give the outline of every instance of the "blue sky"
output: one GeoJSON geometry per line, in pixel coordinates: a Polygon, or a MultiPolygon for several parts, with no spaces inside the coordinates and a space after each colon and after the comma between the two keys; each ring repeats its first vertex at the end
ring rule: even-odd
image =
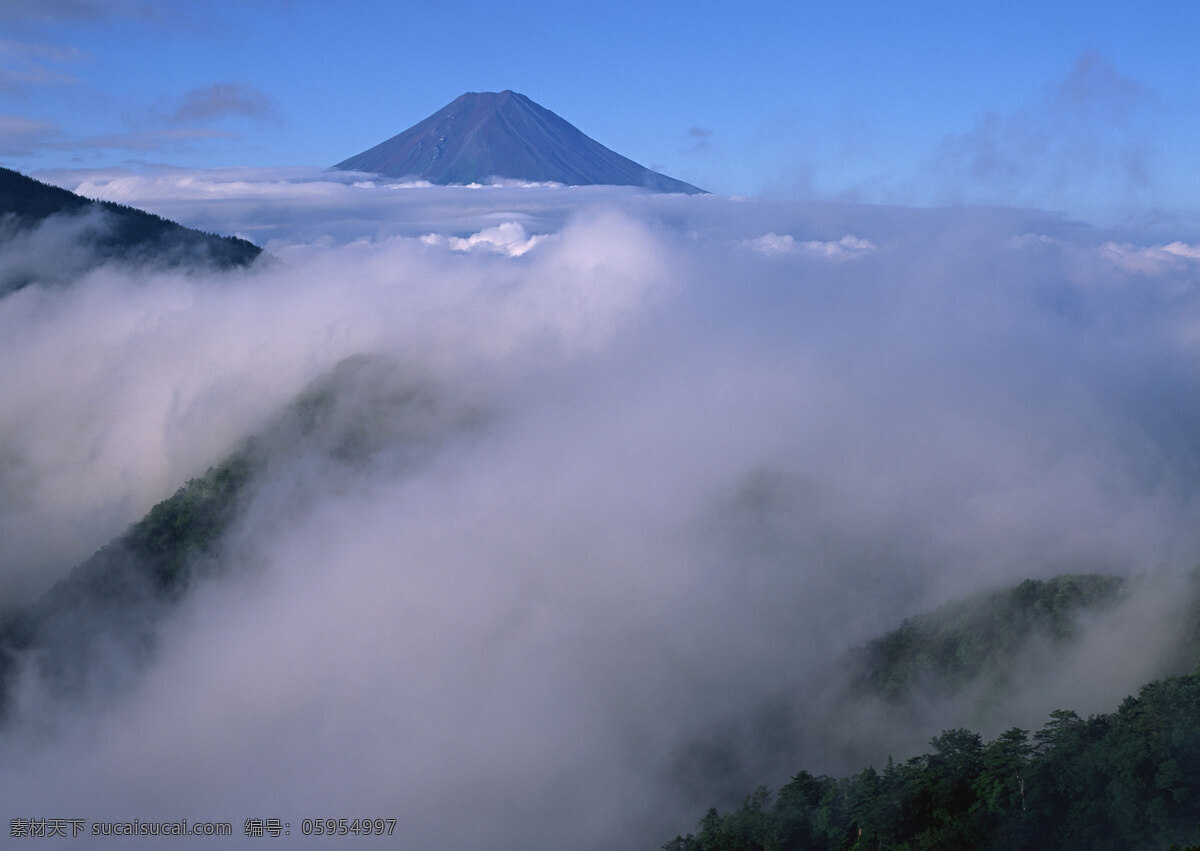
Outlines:
{"type": "Polygon", "coordinates": [[[1194,56],[1199,4],[965,3],[755,3],[735,10],[730,3],[609,3],[587,6],[529,3],[228,0],[10,0],[0,7],[0,163],[26,171],[166,164],[189,167],[329,165],[400,132],[466,91],[515,89],[563,116],[594,138],[640,163],[720,193],[770,197],[829,197],[899,204],[980,203],[1037,206],[1096,220],[1194,211],[1197,186],[1194,141],[1200,132],[1200,94],[1194,56]]]}

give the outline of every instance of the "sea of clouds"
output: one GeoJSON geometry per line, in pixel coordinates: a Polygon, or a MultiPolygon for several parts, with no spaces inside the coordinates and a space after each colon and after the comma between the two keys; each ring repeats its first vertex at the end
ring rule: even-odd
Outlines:
{"type": "MultiPolygon", "coordinates": [[[[29,286],[0,300],[0,600],[27,601],[266,423],[308,386],[357,355],[385,364],[382,391],[347,396],[340,417],[363,420],[394,444],[368,464],[330,465],[283,448],[219,551],[227,570],[194,590],[162,626],[154,659],[122,693],[10,727],[0,740],[0,782],[9,816],[228,821],[313,817],[396,817],[405,848],[651,848],[692,827],[708,806],[803,769],[843,773],[914,753],[938,729],[897,728],[877,712],[822,714],[819,698],[837,679],[840,656],[912,615],[972,592],[1067,572],[1178,575],[1200,561],[1200,246],[1093,227],[1039,211],[979,208],[926,209],[655,195],[615,187],[438,187],[303,170],[150,170],[43,174],[82,194],[142,207],[200,229],[246,236],[271,253],[253,269],[216,276],[101,267],[68,285],[29,286]]],[[[1130,623],[1169,622],[1180,595],[1156,592],[1105,622],[1049,676],[1030,673],[993,728],[1039,726],[1052,708],[1102,712],[1161,670],[1168,640],[1130,623]]]]}

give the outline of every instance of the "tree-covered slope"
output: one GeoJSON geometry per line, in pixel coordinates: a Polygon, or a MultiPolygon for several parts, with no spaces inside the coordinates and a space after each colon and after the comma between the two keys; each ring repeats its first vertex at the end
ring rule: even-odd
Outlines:
{"type": "Polygon", "coordinates": [[[249,452],[243,451],[183,486],[117,539],[97,551],[30,607],[7,612],[0,619],[0,725],[12,708],[16,678],[24,673],[53,699],[86,694],[103,685],[103,691],[120,687],[123,678],[152,650],[155,626],[184,593],[195,571],[204,571],[203,555],[208,554],[233,517],[252,469],[249,452]]]}
{"type": "Polygon", "coordinates": [[[1195,841],[1200,810],[1200,673],[1151,682],[1112,713],[1083,718],[1070,711],[1056,711],[1036,734],[1013,728],[988,743],[968,729],[950,730],[930,741],[932,751],[899,764],[889,761],[881,772],[872,767],[839,780],[802,771],[774,795],[764,786],[746,797],[741,807],[724,813],[711,808],[694,833],[679,837],[661,846],[668,851],[783,851],[787,849],[1085,849],[1164,849],[1168,844],[1195,841]]]}
{"type": "Polygon", "coordinates": [[[193,586],[228,570],[219,545],[264,482],[277,485],[282,471],[293,465],[317,471],[302,487],[313,492],[283,497],[297,503],[320,498],[319,486],[334,475],[346,476],[384,464],[401,471],[417,463],[445,435],[478,423],[478,411],[444,403],[425,382],[413,378],[387,360],[354,356],[311,385],[268,425],[248,438],[224,460],[153,507],[142,519],[78,566],[32,605],[5,610],[0,599],[0,726],[21,711],[20,696],[35,688],[38,701],[72,701],[115,692],[141,669],[154,650],[159,626],[193,586]]]}
{"type": "Polygon", "coordinates": [[[0,268],[0,295],[32,283],[61,283],[99,264],[110,261],[169,268],[229,269],[250,264],[262,253],[261,249],[244,239],[211,234],[191,229],[153,214],[111,202],[91,200],[8,169],[0,168],[0,245],[5,249],[0,268]]]}
{"type": "MultiPolygon", "coordinates": [[[[978,594],[904,621],[901,626],[852,651],[842,661],[845,681],[824,713],[813,717],[831,737],[844,735],[894,743],[885,750],[873,749],[880,760],[894,745],[907,754],[918,750],[901,744],[916,731],[955,727],[932,739],[930,753],[840,779],[800,772],[774,796],[763,786],[726,813],[712,808],[694,833],[662,846],[677,851],[705,849],[1154,848],[1195,840],[1200,811],[1200,573],[1130,577],[1067,575],[978,594]],[[1123,635],[1156,634],[1161,659],[1137,661],[1147,684],[1115,712],[1082,719],[1063,701],[1047,702],[1037,689],[1057,680],[1078,681],[1083,671],[1119,682],[1121,657],[1077,665],[1110,647],[1114,627],[1123,635]],[[1041,705],[1037,718],[1057,704],[1069,707],[1052,712],[1046,727],[1032,735],[1012,727],[1014,713],[1029,720],[1028,706],[1041,705]],[[990,741],[957,725],[965,724],[1010,730],[990,741]],[[1164,621],[1164,610],[1178,615],[1164,621]]],[[[860,757],[850,765],[873,763],[877,757],[860,757]]]]}
{"type": "Polygon", "coordinates": [[[991,687],[1002,687],[1023,648],[1035,637],[1055,643],[1068,642],[1079,633],[1079,617],[1117,604],[1126,583],[1121,577],[1090,574],[1060,576],[1044,581],[1029,579],[1013,587],[979,594],[947,604],[933,612],[908,618],[897,628],[852,651],[846,665],[852,673],[852,691],[856,694],[872,694],[896,701],[917,690],[924,694],[950,695],[972,684],[984,683],[991,687]]]}

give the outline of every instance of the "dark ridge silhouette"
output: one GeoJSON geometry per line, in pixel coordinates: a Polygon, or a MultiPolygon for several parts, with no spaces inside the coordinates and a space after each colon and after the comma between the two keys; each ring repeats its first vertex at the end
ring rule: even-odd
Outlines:
{"type": "Polygon", "coordinates": [[[648,169],[596,142],[565,120],[521,94],[507,90],[502,92],[467,93],[406,131],[333,166],[338,169],[372,172],[391,177],[422,179],[437,184],[482,183],[494,178],[573,185],[624,185],[642,187],[655,192],[698,194],[702,189],[648,169]]]}
{"type": "Polygon", "coordinates": [[[890,759],[879,770],[869,765],[855,775],[837,778],[800,771],[775,794],[762,785],[724,812],[712,806],[691,833],[660,845],[663,851],[764,851],[768,849],[827,849],[831,851],[874,851],[878,849],[1013,849],[1115,851],[1193,851],[1200,819],[1200,733],[1195,712],[1200,702],[1200,672],[1153,681],[1124,699],[1114,711],[1083,718],[1072,710],[1054,710],[1040,731],[1012,728],[990,741],[967,728],[949,729],[929,741],[930,751],[899,764],[890,759]]]}
{"type": "Polygon", "coordinates": [[[0,248],[9,249],[0,268],[0,296],[32,283],[63,283],[102,263],[112,261],[168,268],[188,268],[225,270],[248,265],[261,255],[262,249],[241,238],[220,236],[195,230],[150,213],[112,202],[91,200],[8,169],[0,168],[0,248]],[[53,229],[55,225],[63,225],[58,237],[47,233],[44,241],[23,252],[16,249],[21,236],[30,237],[40,229],[53,229]]]}
{"type": "Polygon", "coordinates": [[[387,463],[402,469],[416,468],[440,439],[472,430],[483,420],[482,411],[445,404],[431,387],[384,358],[354,356],[340,363],[328,374],[314,381],[266,426],[242,440],[226,458],[158,504],[124,532],[83,561],[42,596],[25,604],[0,597],[0,733],[18,718],[20,681],[32,682],[47,705],[65,707],[109,699],[134,682],[155,654],[159,628],[194,587],[228,572],[219,552],[220,540],[258,488],[281,465],[302,456],[333,469],[361,469],[387,463]]]}
{"type": "Polygon", "coordinates": [[[1078,618],[1085,613],[1100,611],[1118,603],[1128,583],[1120,577],[1094,574],[1058,576],[1045,581],[1029,579],[1009,588],[977,594],[905,620],[899,628],[878,637],[851,652],[846,665],[854,675],[853,689],[857,695],[874,694],[895,701],[919,695],[952,695],[970,685],[984,680],[1001,690],[1019,653],[1034,636],[1059,644],[1069,642],[1079,634],[1078,618]]]}

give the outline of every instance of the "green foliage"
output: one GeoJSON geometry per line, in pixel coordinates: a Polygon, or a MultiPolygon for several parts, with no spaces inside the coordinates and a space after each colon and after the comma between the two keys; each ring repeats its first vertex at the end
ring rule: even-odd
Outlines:
{"type": "Polygon", "coordinates": [[[183,594],[197,565],[210,563],[198,557],[208,553],[231,522],[254,467],[249,448],[243,450],[158,504],[121,537],[99,550],[31,607],[10,612],[0,623],[0,723],[11,707],[13,677],[17,676],[18,658],[26,655],[52,693],[71,697],[87,690],[98,658],[124,658],[134,663],[151,653],[155,624],[166,609],[183,594]]]}
{"type": "Polygon", "coordinates": [[[680,836],[662,847],[671,851],[724,851],[728,849],[1054,849],[1160,849],[1194,836],[1200,808],[1200,673],[1153,682],[1123,702],[1115,713],[1084,719],[1070,711],[1056,711],[1031,741],[1026,731],[1013,728],[987,744],[969,730],[949,730],[931,741],[931,752],[898,765],[891,762],[881,774],[871,769],[841,781],[800,772],[773,800],[765,787],[748,796],[739,810],[723,814],[713,808],[702,820],[695,835],[680,836]]]}
{"type": "Polygon", "coordinates": [[[970,683],[984,681],[1000,687],[1006,681],[1008,670],[1021,648],[1034,636],[1044,636],[1054,641],[1067,641],[1075,635],[1078,614],[1115,603],[1125,581],[1118,577],[1097,575],[1064,575],[1045,581],[1027,580],[1012,588],[985,593],[947,605],[930,614],[909,618],[897,629],[852,652],[849,664],[856,674],[855,692],[875,694],[897,701],[916,688],[925,693],[953,694],[970,683]]]}
{"type": "Polygon", "coordinates": [[[184,580],[184,567],[195,555],[206,552],[225,529],[233,516],[237,496],[250,477],[251,464],[244,451],[209,471],[201,478],[191,480],[171,497],[155,505],[147,515],[126,533],[121,542],[129,551],[144,562],[149,575],[155,584],[163,588],[175,587],[184,580]]]}
{"type": "Polygon", "coordinates": [[[0,618],[0,725],[10,713],[16,678],[28,670],[46,690],[67,699],[119,691],[121,677],[133,677],[155,648],[158,626],[195,581],[222,568],[215,549],[246,501],[252,485],[278,458],[306,455],[318,463],[340,467],[365,467],[386,450],[392,464],[418,458],[448,426],[466,427],[477,421],[475,414],[446,420],[435,396],[420,383],[398,380],[392,362],[359,356],[342,362],[327,377],[315,382],[269,424],[245,440],[230,457],[163,500],[124,533],[92,555],[32,605],[11,609],[0,618]]]}

